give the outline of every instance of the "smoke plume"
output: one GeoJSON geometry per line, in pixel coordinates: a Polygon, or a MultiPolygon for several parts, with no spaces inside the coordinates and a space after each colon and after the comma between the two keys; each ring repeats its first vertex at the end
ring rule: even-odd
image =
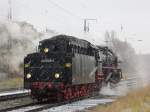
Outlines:
{"type": "Polygon", "coordinates": [[[123,74],[124,79],[114,88],[112,88],[108,85],[107,87],[103,87],[101,91],[101,94],[106,94],[110,95],[114,94],[118,94],[118,91],[120,95],[126,94],[127,92],[132,90],[137,89],[149,84],[150,80],[150,74],[149,76],[150,68],[150,55],[146,54],[144,55],[140,54],[136,54],[135,50],[134,49],[131,44],[130,44],[126,41],[119,40],[115,31],[109,32],[107,31],[105,35],[105,38],[108,46],[118,55],[122,62],[121,61],[120,67],[122,68],[123,74]]]}
{"type": "MultiPolygon", "coordinates": [[[[23,62],[24,56],[30,53],[34,52],[37,45],[38,41],[44,38],[46,38],[45,35],[46,34],[39,33],[32,25],[25,22],[20,22],[4,21],[0,21],[0,78],[12,77],[16,75],[22,75],[23,73],[23,62]]],[[[53,33],[52,31],[51,33],[53,33]]]]}

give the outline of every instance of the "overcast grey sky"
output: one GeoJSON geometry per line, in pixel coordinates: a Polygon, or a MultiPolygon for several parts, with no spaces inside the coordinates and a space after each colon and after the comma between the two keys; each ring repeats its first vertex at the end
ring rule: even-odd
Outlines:
{"type": "MultiPolygon", "coordinates": [[[[125,38],[128,42],[132,43],[137,52],[148,53],[150,53],[150,12],[149,14],[150,8],[150,0],[12,0],[12,5],[13,19],[16,20],[22,21],[26,21],[34,25],[39,30],[44,30],[46,26],[50,29],[53,29],[59,32],[63,32],[63,33],[75,35],[79,35],[83,33],[83,19],[86,18],[94,18],[99,19],[97,23],[93,21],[90,22],[91,34],[96,35],[95,38],[96,41],[104,41],[103,36],[106,30],[114,30],[119,33],[118,34],[120,39],[125,40],[125,38]],[[121,33],[121,24],[123,26],[123,30],[121,33]],[[137,41],[139,40],[144,40],[141,42],[137,41]]],[[[8,1],[6,0],[0,0],[0,19],[6,19],[6,18],[8,11],[8,1]]]]}

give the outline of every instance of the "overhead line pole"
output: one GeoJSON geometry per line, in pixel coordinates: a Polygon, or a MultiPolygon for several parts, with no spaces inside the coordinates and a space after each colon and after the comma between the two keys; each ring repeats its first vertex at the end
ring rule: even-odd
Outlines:
{"type": "Polygon", "coordinates": [[[97,23],[97,19],[86,18],[85,20],[84,18],[84,32],[86,33],[90,31],[88,30],[90,30],[88,21],[96,21],[97,23]]]}
{"type": "Polygon", "coordinates": [[[9,9],[8,10],[8,20],[12,20],[12,1],[10,0],[8,0],[9,9]]]}

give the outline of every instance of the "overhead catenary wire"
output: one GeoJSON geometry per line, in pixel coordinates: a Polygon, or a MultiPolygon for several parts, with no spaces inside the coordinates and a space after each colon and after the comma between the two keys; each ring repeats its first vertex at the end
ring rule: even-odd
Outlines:
{"type": "Polygon", "coordinates": [[[62,11],[71,16],[72,17],[73,17],[79,20],[84,20],[82,18],[68,10],[57,3],[51,0],[46,0],[58,8],[62,10],[60,11],[62,11]]]}

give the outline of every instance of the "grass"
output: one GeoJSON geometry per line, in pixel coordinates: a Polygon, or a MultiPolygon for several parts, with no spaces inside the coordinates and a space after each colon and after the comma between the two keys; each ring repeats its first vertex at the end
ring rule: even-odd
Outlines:
{"type": "Polygon", "coordinates": [[[0,80],[0,90],[14,89],[12,88],[17,89],[18,89],[23,87],[23,78],[19,77],[15,78],[8,79],[2,80],[0,80]]]}
{"type": "Polygon", "coordinates": [[[148,86],[142,89],[136,90],[132,92],[130,92],[127,96],[120,98],[116,101],[114,102],[110,105],[100,105],[93,108],[91,108],[89,112],[150,112],[150,86],[148,86]]]}

